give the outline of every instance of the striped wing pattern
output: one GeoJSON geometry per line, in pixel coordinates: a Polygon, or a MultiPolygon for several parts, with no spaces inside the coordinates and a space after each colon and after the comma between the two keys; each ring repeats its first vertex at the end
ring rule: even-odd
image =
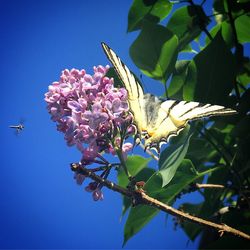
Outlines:
{"type": "Polygon", "coordinates": [[[137,81],[135,77],[132,73],[128,68],[115,53],[109,46],[102,42],[102,46],[108,58],[113,65],[116,72],[118,76],[123,83],[128,93],[128,100],[131,112],[132,112],[134,116],[134,120],[137,126],[138,131],[141,135],[143,128],[143,121],[145,120],[144,103],[144,99],[143,101],[144,94],[142,89],[140,85],[137,81]]]}
{"type": "Polygon", "coordinates": [[[174,100],[169,100],[162,102],[157,112],[157,118],[154,122],[148,124],[147,131],[150,136],[149,138],[145,140],[145,145],[150,147],[154,147],[158,150],[159,146],[159,142],[167,142],[171,136],[177,136],[181,130],[184,129],[188,121],[199,119],[212,116],[223,115],[229,115],[238,113],[235,110],[218,105],[204,104],[197,102],[190,102],[174,100]]]}
{"type": "Polygon", "coordinates": [[[163,142],[167,142],[171,136],[178,135],[181,130],[184,129],[188,121],[212,116],[236,114],[235,110],[218,105],[204,104],[197,102],[190,102],[174,100],[161,101],[158,97],[150,94],[144,94],[140,85],[132,73],[128,68],[108,45],[102,42],[102,46],[108,58],[112,63],[117,74],[124,85],[128,93],[128,100],[131,112],[134,114],[134,118],[139,134],[144,135],[145,143],[145,147],[154,148],[159,152],[161,143],[163,142]]]}

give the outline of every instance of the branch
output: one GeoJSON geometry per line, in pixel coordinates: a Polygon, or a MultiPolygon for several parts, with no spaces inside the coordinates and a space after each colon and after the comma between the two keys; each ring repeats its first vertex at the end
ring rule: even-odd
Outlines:
{"type": "Polygon", "coordinates": [[[71,164],[71,169],[88,177],[108,188],[128,197],[132,198],[132,204],[137,205],[142,204],[154,207],[160,210],[170,214],[188,221],[213,228],[219,231],[222,236],[224,232],[228,233],[250,240],[250,235],[247,234],[224,224],[219,224],[208,221],[201,218],[190,215],[165,204],[149,196],[142,190],[138,190],[132,191],[128,189],[124,188],[97,175],[90,170],[77,163],[73,163],[75,164],[71,164]]]}
{"type": "MultiPolygon", "coordinates": [[[[238,62],[237,62],[238,64],[241,60],[243,56],[243,48],[241,44],[240,44],[238,40],[237,33],[233,17],[232,12],[231,0],[227,0],[228,14],[229,20],[232,30],[235,47],[236,48],[235,51],[236,58],[238,62]]],[[[236,79],[235,77],[234,82],[234,86],[236,95],[238,99],[239,101],[240,99],[240,94],[236,79]]]]}
{"type": "Polygon", "coordinates": [[[200,189],[205,188],[225,188],[225,186],[224,185],[216,184],[203,184],[195,183],[195,187],[200,189]]]}
{"type": "Polygon", "coordinates": [[[191,215],[183,212],[165,204],[149,196],[144,193],[142,193],[141,192],[143,201],[145,201],[144,205],[145,204],[155,207],[174,216],[179,217],[185,220],[215,229],[222,235],[226,232],[227,233],[233,234],[237,236],[242,237],[248,240],[250,240],[250,235],[247,234],[229,226],[225,224],[219,224],[197,217],[191,215]]]}
{"type": "Polygon", "coordinates": [[[110,189],[120,193],[126,196],[131,197],[132,197],[132,192],[112,182],[97,175],[90,169],[87,169],[85,168],[81,165],[77,163],[72,163],[71,166],[71,170],[75,172],[79,173],[85,176],[90,178],[95,181],[102,184],[104,186],[105,186],[110,189]]]}

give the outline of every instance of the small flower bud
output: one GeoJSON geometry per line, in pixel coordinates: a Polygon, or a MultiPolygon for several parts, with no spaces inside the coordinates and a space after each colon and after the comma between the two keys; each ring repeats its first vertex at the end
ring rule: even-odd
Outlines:
{"type": "Polygon", "coordinates": [[[85,179],[85,176],[79,173],[75,173],[74,178],[75,179],[77,184],[80,185],[82,184],[85,179]]]}
{"type": "Polygon", "coordinates": [[[97,186],[97,183],[95,182],[90,182],[88,186],[86,187],[85,188],[86,191],[89,192],[94,192],[92,191],[96,190],[97,186]]]}
{"type": "Polygon", "coordinates": [[[103,200],[104,198],[102,191],[99,189],[97,189],[93,192],[92,196],[94,200],[94,201],[103,200]]]}

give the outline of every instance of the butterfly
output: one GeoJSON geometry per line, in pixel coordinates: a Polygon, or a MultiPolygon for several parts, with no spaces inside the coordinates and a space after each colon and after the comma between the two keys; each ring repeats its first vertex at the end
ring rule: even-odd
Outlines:
{"type": "Polygon", "coordinates": [[[107,57],[114,67],[116,73],[124,85],[128,93],[128,101],[131,113],[133,114],[135,124],[137,128],[138,139],[144,139],[145,149],[149,148],[155,149],[159,154],[162,143],[167,143],[172,136],[177,136],[186,126],[188,122],[194,120],[206,117],[221,115],[230,115],[238,113],[235,110],[218,105],[204,104],[198,102],[173,100],[169,99],[164,101],[151,94],[145,94],[140,84],[134,75],[109,46],[103,42],[101,44],[107,57]]]}

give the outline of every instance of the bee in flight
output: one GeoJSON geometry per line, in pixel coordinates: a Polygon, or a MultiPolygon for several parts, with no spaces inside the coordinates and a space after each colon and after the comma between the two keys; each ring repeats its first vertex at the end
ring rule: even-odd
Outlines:
{"type": "Polygon", "coordinates": [[[17,136],[24,128],[23,122],[18,123],[20,124],[15,125],[11,125],[8,127],[17,130],[15,132],[17,136]]]}

